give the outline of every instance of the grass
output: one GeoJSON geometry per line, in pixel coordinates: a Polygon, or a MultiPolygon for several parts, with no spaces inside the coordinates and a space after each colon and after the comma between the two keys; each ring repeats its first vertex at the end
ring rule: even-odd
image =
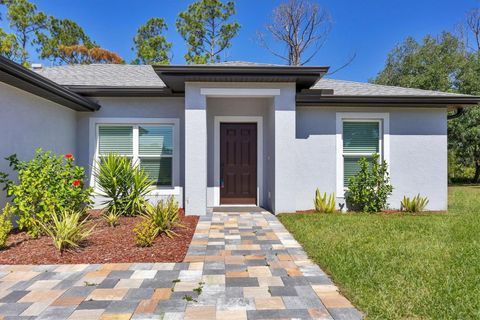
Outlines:
{"type": "Polygon", "coordinates": [[[444,214],[315,214],[281,215],[280,220],[302,245],[310,257],[328,273],[339,287],[344,295],[370,319],[480,319],[480,186],[457,186],[449,188],[449,212],[444,214]]]}

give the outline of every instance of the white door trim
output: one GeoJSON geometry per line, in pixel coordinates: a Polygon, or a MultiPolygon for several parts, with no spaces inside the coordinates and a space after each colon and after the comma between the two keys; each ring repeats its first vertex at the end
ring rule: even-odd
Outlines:
{"type": "Polygon", "coordinates": [[[263,117],[259,116],[215,116],[214,119],[214,206],[220,206],[220,123],[257,123],[257,205],[263,204],[263,196],[263,117]]]}

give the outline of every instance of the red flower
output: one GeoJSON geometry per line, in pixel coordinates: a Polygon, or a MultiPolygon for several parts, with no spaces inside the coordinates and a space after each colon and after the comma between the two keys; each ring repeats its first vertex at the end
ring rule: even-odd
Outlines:
{"type": "Polygon", "coordinates": [[[72,184],[72,185],[76,187],[80,186],[81,182],[78,178],[77,180],[74,180],[72,184]]]}
{"type": "Polygon", "coordinates": [[[73,154],[69,153],[67,155],[66,153],[64,157],[67,159],[73,159],[73,154]]]}

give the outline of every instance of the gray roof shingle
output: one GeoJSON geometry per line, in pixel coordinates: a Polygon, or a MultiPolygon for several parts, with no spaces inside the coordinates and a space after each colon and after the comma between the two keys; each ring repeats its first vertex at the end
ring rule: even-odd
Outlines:
{"type": "MultiPolygon", "coordinates": [[[[34,70],[43,76],[61,85],[72,86],[126,87],[153,87],[164,88],[165,84],[158,76],[151,65],[129,65],[107,64],[93,64],[91,65],[72,65],[49,67],[34,70]]],[[[399,87],[341,80],[327,79],[322,78],[310,89],[334,89],[333,96],[448,96],[466,96],[464,95],[435,91],[399,87]]],[[[228,61],[210,65],[231,66],[257,66],[261,67],[278,65],[238,61],[228,61]]]]}
{"type": "Polygon", "coordinates": [[[74,86],[94,86],[117,87],[165,87],[164,83],[157,75],[151,65],[130,65],[108,64],[92,64],[90,65],[70,65],[50,67],[44,67],[40,69],[35,69],[39,74],[61,85],[74,86]]]}
{"type": "Polygon", "coordinates": [[[325,79],[321,78],[311,89],[334,89],[334,96],[465,96],[459,94],[436,91],[408,88],[393,86],[380,85],[368,83],[356,82],[343,80],[325,79]]]}

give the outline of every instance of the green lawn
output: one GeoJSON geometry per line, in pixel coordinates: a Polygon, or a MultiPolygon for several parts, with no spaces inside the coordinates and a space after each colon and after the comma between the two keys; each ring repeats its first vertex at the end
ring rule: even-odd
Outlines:
{"type": "Polygon", "coordinates": [[[447,214],[394,215],[380,214],[323,214],[281,215],[280,220],[302,245],[309,255],[314,260],[330,275],[346,297],[371,319],[480,319],[480,186],[459,186],[449,188],[449,210],[447,214]]]}

